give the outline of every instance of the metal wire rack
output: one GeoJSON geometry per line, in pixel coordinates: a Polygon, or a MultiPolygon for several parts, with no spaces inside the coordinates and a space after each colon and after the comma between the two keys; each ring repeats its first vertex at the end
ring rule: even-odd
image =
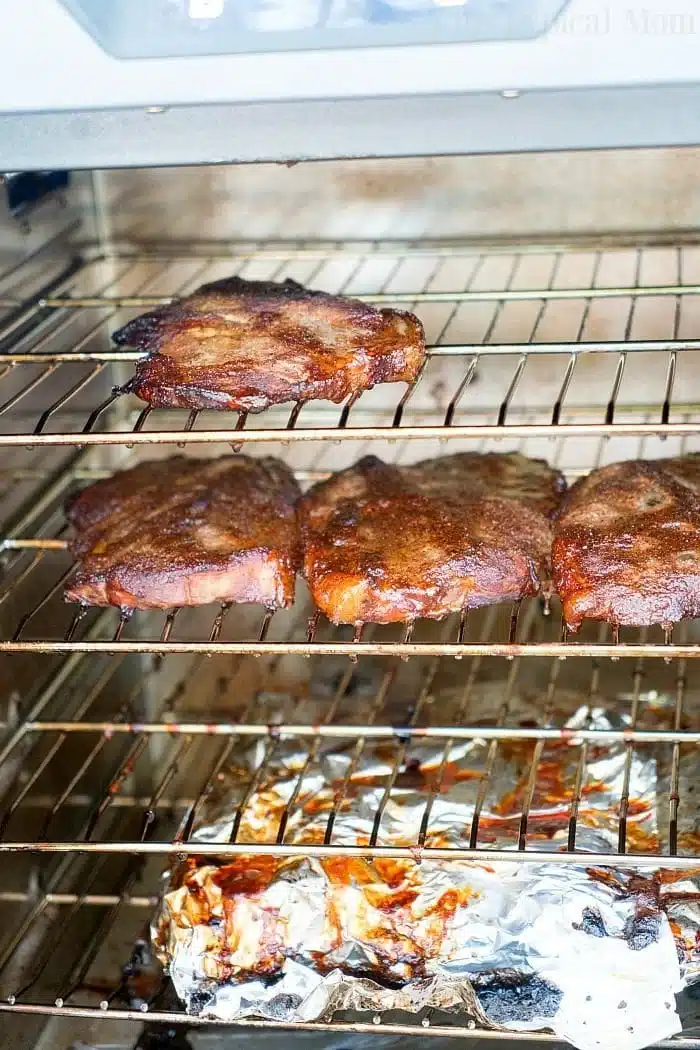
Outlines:
{"type": "MultiPolygon", "coordinates": [[[[575,756],[576,775],[561,797],[562,851],[545,855],[555,864],[581,863],[577,847],[588,764],[594,753],[617,753],[623,762],[622,786],[606,817],[616,831],[617,853],[586,853],[587,864],[682,869],[697,866],[700,844],[694,800],[682,773],[700,745],[699,625],[682,624],[673,635],[587,626],[577,638],[563,638],[557,608],[534,601],[398,631],[392,628],[335,629],[314,616],[302,589],[294,608],[271,617],[253,608],[172,610],[162,616],[76,609],[64,605],[61,591],[72,569],[61,506],[71,489],[137,460],[191,444],[195,454],[217,454],[222,442],[281,453],[305,484],[373,449],[388,458],[412,459],[459,447],[504,447],[545,456],[573,478],[608,460],[700,450],[700,378],[694,329],[700,302],[700,247],[487,249],[455,245],[292,245],[115,252],[109,259],[86,257],[50,294],[30,301],[3,299],[0,442],[15,449],[0,470],[0,494],[19,506],[0,539],[0,649],[11,654],[51,653],[33,664],[34,683],[21,703],[7,688],[0,732],[0,930],[0,1011],[206,1024],[181,1012],[143,942],[167,862],[181,854],[235,856],[253,851],[244,836],[213,845],[192,841],[196,821],[221,773],[240,750],[257,741],[260,756],[250,780],[262,780],[281,742],[293,740],[308,757],[273,841],[255,844],[254,853],[299,854],[287,831],[307,773],[323,747],[345,742],[360,754],[378,742],[388,750],[387,802],[414,746],[431,742],[445,755],[456,740],[478,741],[487,755],[473,820],[458,849],[429,845],[430,812],[448,763],[439,764],[416,839],[399,846],[382,842],[382,806],[369,844],[350,849],[333,839],[337,810],[329,811],[324,842],[303,846],[308,855],[347,855],[541,861],[544,851],[536,809],[551,754],[566,746],[575,756]],[[108,332],[141,309],[233,271],[255,278],[294,277],[319,287],[410,306],[423,317],[431,346],[427,366],[413,388],[370,391],[352,406],[309,405],[232,422],[226,413],[152,413],[118,391],[133,369],[134,356],[110,349],[108,332]],[[521,754],[521,790],[507,826],[512,837],[506,850],[490,846],[482,814],[499,756],[509,748],[521,754]],[[654,835],[643,836],[630,773],[638,756],[652,756],[662,769],[654,835]],[[616,710],[620,728],[599,730],[586,719],[573,731],[566,719],[570,708],[616,710]],[[319,696],[323,717],[306,718],[308,696],[319,696]]],[[[343,1030],[443,1035],[468,1033],[473,1022],[427,1015],[404,1023],[342,1021],[343,1030]]],[[[700,1046],[688,1033],[668,1045],[700,1046]]],[[[338,1024],[293,1027],[335,1031],[338,1024]]]]}
{"type": "MultiPolygon", "coordinates": [[[[478,741],[486,756],[474,817],[459,849],[427,846],[432,802],[449,770],[439,763],[415,841],[399,847],[382,843],[382,806],[370,844],[352,850],[333,841],[337,811],[329,812],[324,843],[303,847],[305,853],[443,859],[505,860],[541,861],[544,855],[537,806],[548,789],[548,764],[563,746],[575,752],[577,775],[562,793],[559,823],[567,848],[546,858],[557,863],[581,863],[582,855],[575,852],[589,762],[602,754],[620,755],[626,773],[607,817],[616,829],[618,853],[585,854],[587,865],[630,865],[684,869],[696,865],[700,840],[694,801],[682,772],[700,744],[700,684],[685,660],[619,662],[604,671],[598,661],[513,660],[510,664],[476,655],[460,665],[434,657],[407,662],[300,660],[279,654],[259,660],[249,656],[176,657],[177,666],[153,656],[74,654],[72,669],[51,674],[35,688],[19,718],[6,717],[1,758],[0,851],[4,856],[0,909],[5,933],[0,946],[0,1009],[30,1012],[209,1023],[187,1017],[167,999],[167,982],[145,948],[145,929],[158,897],[162,865],[178,855],[299,854],[288,828],[322,748],[338,740],[360,753],[382,741],[388,757],[387,798],[401,773],[411,766],[411,749],[431,740],[444,755],[459,738],[478,741]],[[279,746],[293,740],[307,757],[300,767],[298,784],[270,844],[249,843],[241,833],[215,845],[193,842],[192,831],[221,773],[255,739],[265,743],[251,772],[251,787],[264,779],[279,746]],[[507,825],[513,840],[508,850],[490,848],[483,808],[500,754],[516,747],[522,756],[521,792],[507,825]],[[651,837],[642,832],[630,772],[638,757],[652,758],[667,771],[656,805],[658,829],[651,837]],[[625,714],[619,730],[566,729],[563,720],[576,705],[590,711],[604,706],[625,714]],[[318,697],[326,713],[317,724],[304,721],[310,698],[318,697]],[[115,938],[122,947],[123,971],[102,948],[115,938]],[[535,717],[524,717],[522,701],[533,696],[535,717]]],[[[386,1026],[386,1031],[445,1034],[456,1029],[431,1016],[386,1026]]],[[[373,1023],[344,1023],[347,1030],[373,1030],[373,1023]]]]}
{"type": "MultiPolygon", "coordinates": [[[[402,627],[396,625],[335,628],[314,609],[304,585],[300,582],[294,609],[272,613],[258,607],[227,605],[200,609],[174,608],[162,614],[113,609],[106,611],[65,604],[62,593],[76,567],[69,552],[62,506],[66,496],[77,486],[111,473],[107,468],[90,467],[79,454],[73,467],[61,470],[45,488],[43,497],[8,530],[0,541],[3,570],[0,579],[0,652],[43,652],[200,653],[326,655],[404,657],[526,656],[649,657],[699,659],[696,624],[688,630],[620,630],[585,624],[579,635],[569,635],[564,629],[556,598],[529,600],[500,610],[484,634],[485,613],[481,609],[455,616],[440,624],[426,620],[402,627]],[[541,624],[535,636],[529,627],[536,613],[541,624]]],[[[42,477],[42,471],[16,469],[5,474],[8,487],[42,477]]],[[[319,468],[296,471],[302,485],[328,474],[319,468]]],[[[124,463],[138,461],[140,452],[129,453],[124,463]]]]}
{"type": "Polygon", "coordinates": [[[342,438],[360,441],[398,435],[401,439],[570,436],[691,435],[697,431],[689,415],[700,398],[692,380],[700,342],[694,335],[700,289],[697,245],[674,249],[565,251],[561,248],[496,252],[471,247],[382,244],[330,245],[236,246],[207,255],[203,250],[116,252],[108,258],[88,258],[49,294],[29,301],[2,298],[0,305],[14,310],[0,334],[4,350],[0,381],[0,444],[11,445],[165,444],[228,442],[239,444],[280,441],[303,442],[342,438]],[[207,280],[236,272],[248,277],[295,277],[323,289],[416,309],[426,326],[429,347],[425,368],[413,386],[371,391],[337,409],[328,403],[299,404],[249,417],[245,414],[152,410],[121,390],[141,354],[110,347],[109,332],[141,310],[161,304],[207,280]],[[593,404],[580,395],[592,368],[599,374],[599,396],[593,404]],[[637,396],[640,367],[647,378],[641,400],[637,396]]]}

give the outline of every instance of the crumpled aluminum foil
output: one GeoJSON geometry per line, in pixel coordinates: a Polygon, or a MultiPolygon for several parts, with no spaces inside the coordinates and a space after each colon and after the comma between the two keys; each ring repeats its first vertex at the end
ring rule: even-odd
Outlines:
{"type": "MultiPolygon", "coordinates": [[[[550,1030],[583,1050],[635,1050],[680,1031],[674,995],[700,976],[700,865],[687,871],[614,869],[571,864],[433,860],[425,853],[413,860],[303,857],[303,843],[323,843],[329,812],[347,784],[332,831],[334,845],[368,846],[377,813],[384,805],[377,845],[415,845],[431,799],[426,846],[466,846],[476,805],[481,805],[478,846],[512,849],[517,843],[534,742],[501,743],[495,753],[484,740],[387,741],[323,740],[310,755],[308,741],[260,739],[240,756],[198,815],[195,841],[229,842],[237,808],[248,793],[237,836],[239,843],[274,843],[289,800],[293,800],[284,841],[301,845],[299,858],[243,856],[219,862],[190,858],[172,874],[153,928],[155,946],[189,1012],[226,1020],[254,1017],[290,1021],[328,1020],[338,1011],[417,1014],[428,1009],[453,1012],[485,1028],[518,1031],[550,1030]],[[389,794],[386,790],[398,748],[403,758],[389,794]],[[264,761],[265,774],[251,784],[251,777],[264,761]]],[[[578,776],[583,777],[575,848],[602,853],[618,849],[618,803],[628,785],[627,849],[655,853],[667,834],[671,746],[628,750],[623,743],[589,744],[585,766],[574,736],[543,746],[530,807],[527,846],[551,851],[567,848],[570,801],[578,776]]],[[[628,724],[628,703],[589,708],[573,697],[559,723],[571,728],[619,729],[628,724]]],[[[694,748],[680,758],[680,783],[698,782],[700,757],[694,748]]],[[[700,828],[693,812],[679,826],[679,853],[700,828]]],[[[311,702],[296,721],[313,721],[320,712],[311,702]]],[[[523,698],[518,715],[523,722],[537,712],[523,698]]],[[[494,711],[493,697],[482,694],[484,709],[494,711]]]]}

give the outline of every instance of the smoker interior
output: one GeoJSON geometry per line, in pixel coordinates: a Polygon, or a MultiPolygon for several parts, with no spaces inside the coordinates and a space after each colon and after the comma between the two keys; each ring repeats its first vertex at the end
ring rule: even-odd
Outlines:
{"type": "MultiPolygon", "coordinates": [[[[146,458],[243,452],[283,457],[304,486],[370,452],[399,463],[465,449],[510,450],[547,458],[572,480],[604,462],[698,451],[700,235],[683,227],[690,197],[681,194],[659,207],[659,156],[628,153],[629,171],[616,171],[620,155],[570,157],[565,189],[560,158],[500,158],[502,186],[492,188],[495,158],[216,171],[104,173],[76,177],[66,200],[48,199],[23,220],[4,219],[6,275],[0,284],[0,479],[3,513],[0,632],[3,667],[0,755],[0,1006],[20,1045],[134,1044],[142,1024],[153,1037],[174,1021],[186,1023],[192,1047],[245,1038],[245,1030],[186,1017],[147,947],[148,927],[171,858],[189,850],[192,824],[224,765],[241,749],[258,746],[258,783],[280,739],[296,738],[307,756],[274,849],[285,850],[285,828],[328,739],[343,739],[361,754],[371,741],[384,740],[390,756],[385,805],[414,740],[484,739],[488,765],[478,791],[483,804],[500,751],[517,746],[523,755],[522,804],[512,820],[512,847],[537,850],[530,807],[546,787],[548,761],[561,740],[562,704],[626,712],[625,732],[602,734],[583,725],[575,741],[579,785],[561,802],[569,863],[576,859],[577,818],[590,748],[622,750],[627,775],[610,815],[626,865],[646,863],[636,832],[629,774],[636,755],[651,755],[669,771],[667,791],[652,863],[684,868],[700,851],[692,826],[697,805],[678,777],[683,759],[700,744],[700,670],[697,622],[669,632],[588,625],[575,638],[564,635],[558,605],[535,600],[413,627],[336,628],[314,615],[302,583],[293,609],[269,617],[253,606],[120,616],[116,609],[77,614],[61,598],[71,568],[62,504],[79,486],[146,458]],[[233,272],[249,278],[294,278],[315,286],[417,311],[425,325],[430,355],[416,385],[375,388],[350,405],[306,404],[251,415],[151,410],[120,390],[138,355],[113,349],[108,334],[148,306],[233,272]],[[567,193],[590,208],[574,229],[543,228],[540,194],[560,213],[567,193]],[[520,212],[495,218],[514,165],[520,174],[520,212]],[[310,697],[326,712],[318,725],[304,720],[310,697]],[[516,712],[525,696],[538,714],[526,722],[516,712]]],[[[350,1045],[351,1036],[502,1038],[475,1030],[469,1017],[342,1017],[311,1027],[320,1046],[350,1045]]],[[[476,814],[458,853],[499,863],[476,814]]],[[[685,996],[683,1045],[699,1044],[693,998],[685,996]]],[[[697,156],[689,151],[662,156],[674,177],[697,156]]],[[[380,809],[367,855],[383,848],[380,809]]],[[[226,846],[231,855],[251,850],[237,839],[226,846]]],[[[330,835],[318,852],[342,852],[330,835]]],[[[421,834],[402,856],[423,848],[421,834]]],[[[621,863],[602,853],[595,863],[621,863]]]]}

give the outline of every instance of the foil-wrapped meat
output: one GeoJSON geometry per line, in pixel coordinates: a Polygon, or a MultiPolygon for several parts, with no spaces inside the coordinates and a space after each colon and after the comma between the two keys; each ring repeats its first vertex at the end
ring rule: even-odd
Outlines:
{"type": "Polygon", "coordinates": [[[618,729],[629,722],[622,709],[614,721],[598,709],[577,707],[566,714],[567,734],[544,747],[536,790],[530,799],[527,846],[542,852],[491,863],[431,857],[431,848],[466,847],[479,796],[482,800],[477,845],[516,848],[528,783],[531,741],[504,743],[490,767],[488,743],[479,739],[414,744],[399,753],[391,740],[365,744],[358,759],[355,740],[327,742],[313,757],[298,739],[278,740],[252,792],[246,789],[264,751],[254,747],[227,773],[197,818],[195,841],[227,844],[234,832],[247,853],[232,858],[191,856],[174,870],[153,927],[156,946],[190,1012],[227,1020],[251,1017],[304,1021],[330,1018],[336,1011],[401,1010],[414,1015],[425,1008],[457,1011],[483,1027],[514,1031],[548,1029],[585,1050],[634,1050],[679,1031],[673,994],[698,975],[698,868],[667,872],[658,866],[635,872],[632,861],[610,868],[586,864],[585,851],[614,852],[619,832],[618,806],[625,783],[628,790],[627,847],[633,853],[656,853],[667,831],[657,795],[663,774],[655,755],[628,752],[623,741],[591,748],[581,787],[576,844],[582,863],[556,864],[547,855],[566,847],[579,764],[576,728],[618,729]],[[299,847],[293,856],[255,855],[256,844],[274,844],[282,832],[285,843],[299,847]],[[371,841],[382,847],[412,847],[408,856],[365,855],[371,841]],[[331,811],[333,856],[309,855],[307,846],[324,844],[331,811]],[[424,819],[425,846],[416,849],[424,819]]]}

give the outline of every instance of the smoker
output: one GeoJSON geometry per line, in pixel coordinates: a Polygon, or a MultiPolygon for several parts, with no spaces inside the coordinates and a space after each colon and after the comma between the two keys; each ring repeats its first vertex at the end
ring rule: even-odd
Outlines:
{"type": "Polygon", "coordinates": [[[249,605],[125,613],[65,604],[62,591],[75,570],[64,506],[84,486],[144,460],[239,453],[279,456],[305,488],[369,453],[399,464],[460,451],[516,451],[548,460],[572,482],[604,463],[700,453],[699,12],[666,2],[651,7],[556,0],[135,0],[109,5],[96,0],[8,0],[0,6],[0,476],[3,494],[0,575],[0,854],[0,1011],[13,1047],[225,1047],[249,1038],[271,1047],[293,1039],[322,1049],[449,1039],[602,1045],[584,1026],[604,1026],[615,1047],[699,1046],[696,992],[700,844],[696,797],[700,738],[700,636],[696,620],[665,630],[586,623],[576,636],[563,630],[558,600],[536,598],[409,626],[335,627],[315,612],[302,581],[292,608],[271,614],[249,605]],[[283,280],[417,313],[426,329],[427,361],[413,385],[380,385],[347,403],[301,402],[256,413],[149,408],[126,388],[142,351],[114,345],[110,335],[130,318],[233,273],[249,279],[283,280]],[[182,865],[252,863],[302,863],[293,879],[295,910],[313,935],[330,864],[409,865],[423,886],[472,887],[459,942],[477,943],[480,962],[421,976],[409,993],[362,970],[312,985],[323,1006],[309,1007],[311,965],[301,950],[291,983],[241,995],[224,975],[216,992],[199,977],[184,912],[164,931],[164,902],[182,865]],[[263,835],[250,815],[264,812],[276,777],[285,783],[263,835]],[[342,821],[362,799],[371,799],[350,836],[342,821]],[[185,954],[163,967],[167,939],[185,954]],[[569,905],[584,923],[552,919],[569,905]],[[303,826],[308,799],[319,811],[303,826]]]}

